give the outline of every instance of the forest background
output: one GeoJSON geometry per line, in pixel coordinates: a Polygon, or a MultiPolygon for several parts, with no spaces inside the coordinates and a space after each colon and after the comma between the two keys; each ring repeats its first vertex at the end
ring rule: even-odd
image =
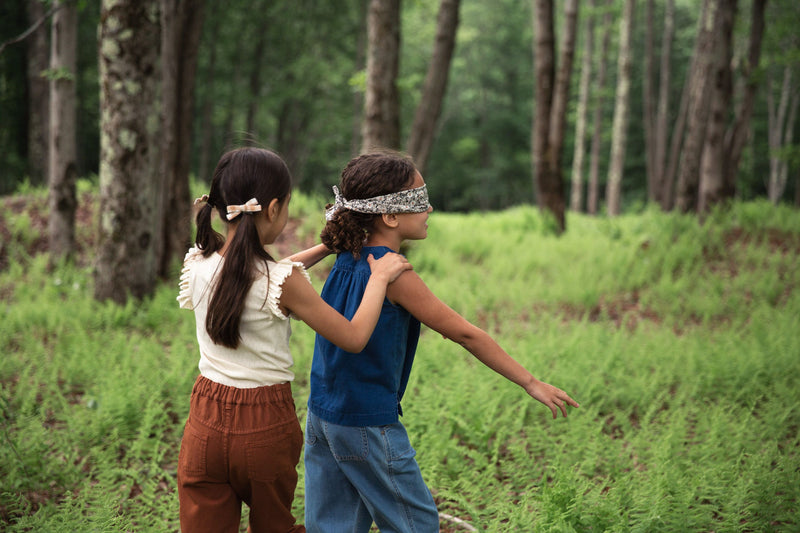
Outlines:
{"type": "MultiPolygon", "coordinates": [[[[190,200],[203,192],[216,159],[227,147],[251,143],[275,148],[287,157],[296,185],[287,242],[279,243],[278,256],[315,241],[330,188],[349,157],[376,144],[408,150],[424,170],[434,207],[429,238],[407,251],[417,270],[450,305],[492,334],[536,374],[568,389],[583,405],[553,424],[512,386],[495,378],[451,343],[425,333],[406,421],[443,516],[460,517],[470,524],[443,519],[444,530],[527,531],[796,531],[798,524],[798,307],[800,240],[797,127],[800,8],[791,0],[426,1],[416,0],[207,2],[170,0],[50,2],[11,0],[0,3],[0,296],[0,415],[0,524],[17,531],[176,530],[175,461],[196,362],[193,322],[174,306],[177,265],[190,237],[190,200]]],[[[303,418],[313,334],[300,326],[293,336],[299,416],[303,418]]],[[[295,507],[302,515],[302,481],[295,507]]]]}

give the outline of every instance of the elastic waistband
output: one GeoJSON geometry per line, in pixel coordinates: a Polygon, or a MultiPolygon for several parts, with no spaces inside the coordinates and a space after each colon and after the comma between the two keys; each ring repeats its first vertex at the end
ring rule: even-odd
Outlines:
{"type": "Polygon", "coordinates": [[[274,385],[251,388],[240,388],[219,384],[201,375],[199,375],[193,387],[192,394],[204,396],[222,403],[245,405],[251,405],[287,401],[293,401],[291,386],[289,382],[274,385]]]}

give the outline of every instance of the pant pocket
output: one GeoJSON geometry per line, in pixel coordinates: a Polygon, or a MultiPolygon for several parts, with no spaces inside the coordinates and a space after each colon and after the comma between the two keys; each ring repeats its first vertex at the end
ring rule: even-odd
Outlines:
{"type": "Polygon", "coordinates": [[[281,476],[285,476],[287,471],[295,472],[296,467],[299,462],[303,439],[298,420],[293,420],[271,429],[265,433],[260,433],[249,440],[246,450],[247,466],[248,475],[252,481],[271,482],[281,476]]]}
{"type": "Polygon", "coordinates": [[[187,423],[185,427],[180,449],[178,463],[178,469],[182,474],[190,476],[205,476],[207,472],[208,436],[199,433],[187,423]]]}
{"type": "Polygon", "coordinates": [[[334,424],[324,423],[325,433],[332,454],[337,461],[366,461],[369,451],[369,447],[367,429],[363,427],[340,426],[334,424]]]}

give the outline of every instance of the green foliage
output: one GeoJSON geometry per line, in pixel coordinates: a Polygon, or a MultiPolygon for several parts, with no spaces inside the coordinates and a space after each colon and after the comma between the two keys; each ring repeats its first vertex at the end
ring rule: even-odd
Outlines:
{"type": "MultiPolygon", "coordinates": [[[[694,217],[649,210],[608,220],[571,214],[568,232],[559,237],[535,208],[519,207],[496,213],[454,214],[435,212],[430,219],[429,239],[409,245],[408,255],[420,275],[440,298],[487,331],[535,376],[562,387],[582,404],[565,419],[551,420],[549,412],[514,385],[493,374],[459,346],[424,328],[415,366],[403,404],[406,423],[424,475],[443,513],[461,517],[483,532],[532,531],[793,531],[800,527],[796,503],[800,497],[800,394],[800,319],[800,214],[790,209],[754,201],[711,213],[702,224],[694,217]]],[[[20,241],[19,256],[0,272],[0,418],[0,524],[7,531],[177,531],[175,473],[178,449],[198,360],[193,317],[175,304],[177,280],[163,285],[151,299],[122,306],[92,300],[91,268],[68,263],[50,266],[46,255],[27,255],[20,241]]],[[[293,330],[298,415],[304,420],[314,333],[299,323],[293,330]]],[[[294,192],[290,212],[319,220],[323,200],[294,192]]],[[[301,463],[295,510],[302,517],[304,488],[301,463]]]]}

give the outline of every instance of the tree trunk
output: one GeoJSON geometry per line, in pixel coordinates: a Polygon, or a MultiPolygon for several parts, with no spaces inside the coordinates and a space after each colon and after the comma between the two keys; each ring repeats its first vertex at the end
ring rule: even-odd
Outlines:
{"type": "Polygon", "coordinates": [[[365,113],[362,128],[362,153],[379,148],[399,149],[400,145],[399,96],[396,83],[399,69],[400,35],[400,0],[370,0],[367,22],[368,32],[367,77],[365,100],[365,113]]]}
{"type": "Polygon", "coordinates": [[[77,206],[76,189],[76,87],[77,39],[77,8],[73,3],[67,2],[55,13],[52,24],[51,49],[50,112],[50,125],[48,149],[49,155],[49,218],[48,225],[49,249],[56,258],[73,255],[75,244],[75,214],[77,206]]]}
{"type": "Polygon", "coordinates": [[[101,112],[100,217],[98,254],[95,276],[95,297],[100,300],[111,299],[122,304],[130,296],[141,297],[151,294],[157,282],[158,258],[154,243],[160,234],[163,219],[158,209],[162,193],[159,165],[161,140],[157,86],[159,75],[158,63],[160,36],[158,14],[158,0],[102,0],[99,35],[100,104],[101,112]]]}
{"type": "MultiPolygon", "coordinates": [[[[594,111],[593,116],[593,129],[590,153],[590,161],[589,180],[587,194],[587,213],[594,215],[598,212],[599,196],[600,151],[602,143],[604,95],[605,91],[608,66],[608,53],[610,46],[612,23],[612,12],[607,9],[603,22],[603,35],[599,58],[599,70],[596,82],[596,88],[593,100],[594,111]]],[[[608,9],[611,0],[607,0],[608,9]]]]}
{"type": "Polygon", "coordinates": [[[655,161],[655,142],[656,112],[654,92],[654,65],[655,61],[654,42],[654,0],[647,0],[645,19],[646,23],[645,36],[643,92],[643,126],[645,138],[647,189],[648,201],[654,201],[656,176],[655,161]]]}
{"type": "Polygon", "coordinates": [[[728,156],[724,179],[723,197],[734,199],[736,192],[736,178],[742,153],[750,130],[750,121],[754,108],[756,92],[759,84],[759,78],[757,74],[760,58],[765,23],[764,14],[767,0],[754,0],[752,5],[751,18],[751,27],[748,54],[748,61],[743,74],[745,80],[743,86],[743,92],[734,125],[728,132],[725,143],[728,156]]]}
{"type": "Polygon", "coordinates": [[[681,151],[683,144],[690,97],[690,88],[697,75],[696,71],[699,67],[699,61],[703,32],[708,16],[711,0],[704,0],[696,34],[693,54],[684,85],[672,135],[665,173],[662,180],[661,208],[665,211],[672,210],[674,203],[674,194],[675,176],[678,168],[681,151]]]}
{"type": "Polygon", "coordinates": [[[566,229],[563,175],[560,165],[566,119],[566,111],[574,54],[578,4],[576,0],[568,0],[565,4],[565,20],[561,59],[561,64],[556,78],[553,1],[549,0],[534,0],[532,12],[535,38],[534,59],[536,109],[533,123],[532,159],[534,182],[539,207],[548,211],[554,216],[559,233],[566,229]]]}
{"type": "MultiPolygon", "coordinates": [[[[210,90],[214,83],[217,73],[216,67],[218,47],[212,45],[209,55],[207,70],[202,74],[202,82],[209,90],[203,92],[204,99],[200,105],[201,109],[200,145],[198,179],[202,183],[210,183],[212,169],[210,169],[212,156],[213,135],[212,116],[214,101],[210,90]]],[[[219,4],[211,2],[208,7],[211,11],[208,17],[210,25],[208,36],[209,42],[217,42],[221,23],[218,16],[219,10],[219,4]]]]}
{"type": "MultiPolygon", "coordinates": [[[[40,185],[46,183],[48,179],[49,107],[49,83],[43,73],[48,67],[50,51],[49,46],[48,30],[46,24],[40,24],[27,39],[27,71],[28,93],[28,170],[31,183],[35,185],[40,185]]],[[[32,26],[45,15],[45,5],[39,0],[26,0],[26,6],[28,21],[32,26]]]]}
{"type": "Polygon", "coordinates": [[[689,87],[686,134],[678,168],[678,179],[676,189],[676,207],[683,213],[697,210],[698,204],[700,167],[702,154],[705,143],[709,113],[710,81],[713,61],[714,29],[719,23],[719,0],[710,0],[708,14],[700,28],[698,54],[695,59],[697,66],[693,73],[689,87]]]}
{"type": "Polygon", "coordinates": [[[595,0],[589,0],[590,14],[586,20],[586,31],[583,50],[579,95],[576,117],[575,142],[571,179],[572,183],[570,201],[570,209],[578,213],[582,210],[583,196],[583,179],[584,163],[586,152],[586,129],[590,82],[592,74],[592,65],[594,45],[594,16],[595,0]]]}
{"type": "Polygon", "coordinates": [[[612,129],[612,145],[606,193],[607,211],[610,216],[620,215],[621,209],[621,185],[624,167],[628,120],[631,79],[632,53],[632,36],[635,0],[626,0],[623,16],[620,26],[620,46],[618,60],[618,73],[614,115],[612,129]]]}
{"type": "Polygon", "coordinates": [[[733,30],[738,0],[719,0],[716,21],[714,26],[715,42],[712,54],[712,65],[709,103],[710,112],[701,164],[698,205],[698,212],[704,214],[723,199],[725,167],[728,156],[724,140],[728,124],[727,118],[730,110],[733,93],[731,62],[733,54],[733,30]]]}
{"type": "Polygon", "coordinates": [[[788,173],[788,162],[780,154],[781,149],[791,143],[798,102],[798,96],[793,88],[791,66],[787,65],[784,69],[783,81],[781,85],[780,99],[776,109],[774,100],[771,76],[768,85],[767,99],[768,109],[768,140],[770,151],[769,163],[770,168],[767,191],[769,200],[774,204],[778,203],[784,192],[788,173]]]}
{"type": "Polygon", "coordinates": [[[204,2],[197,0],[161,0],[161,46],[162,140],[161,174],[163,186],[159,206],[162,210],[159,215],[162,219],[162,236],[156,241],[159,265],[158,275],[165,278],[170,275],[170,267],[185,254],[191,239],[191,202],[189,190],[189,173],[191,164],[192,128],[194,113],[194,88],[197,68],[198,48],[202,27],[202,10],[204,2]]]}
{"type": "MultiPolygon", "coordinates": [[[[362,133],[363,115],[365,103],[365,93],[359,90],[354,90],[352,98],[353,111],[352,115],[350,152],[352,157],[357,156],[362,145],[362,133]]],[[[359,9],[359,28],[364,29],[358,33],[356,53],[356,71],[366,70],[366,56],[367,40],[366,15],[369,9],[369,4],[370,0],[360,0],[361,5],[359,9]]]]}
{"type": "Polygon", "coordinates": [[[662,205],[664,201],[663,197],[665,189],[664,183],[666,171],[666,155],[668,136],[667,124],[670,96],[671,66],[671,53],[674,36],[674,0],[666,0],[664,22],[659,73],[659,89],[657,111],[654,130],[653,179],[652,200],[662,205]]]}
{"type": "Polygon", "coordinates": [[[441,113],[442,102],[446,91],[451,59],[454,51],[456,34],[459,21],[459,10],[460,0],[441,0],[440,7],[437,18],[437,28],[433,53],[426,77],[420,101],[417,107],[407,146],[407,151],[413,159],[420,173],[424,175],[429,154],[433,143],[437,122],[441,113]]]}

